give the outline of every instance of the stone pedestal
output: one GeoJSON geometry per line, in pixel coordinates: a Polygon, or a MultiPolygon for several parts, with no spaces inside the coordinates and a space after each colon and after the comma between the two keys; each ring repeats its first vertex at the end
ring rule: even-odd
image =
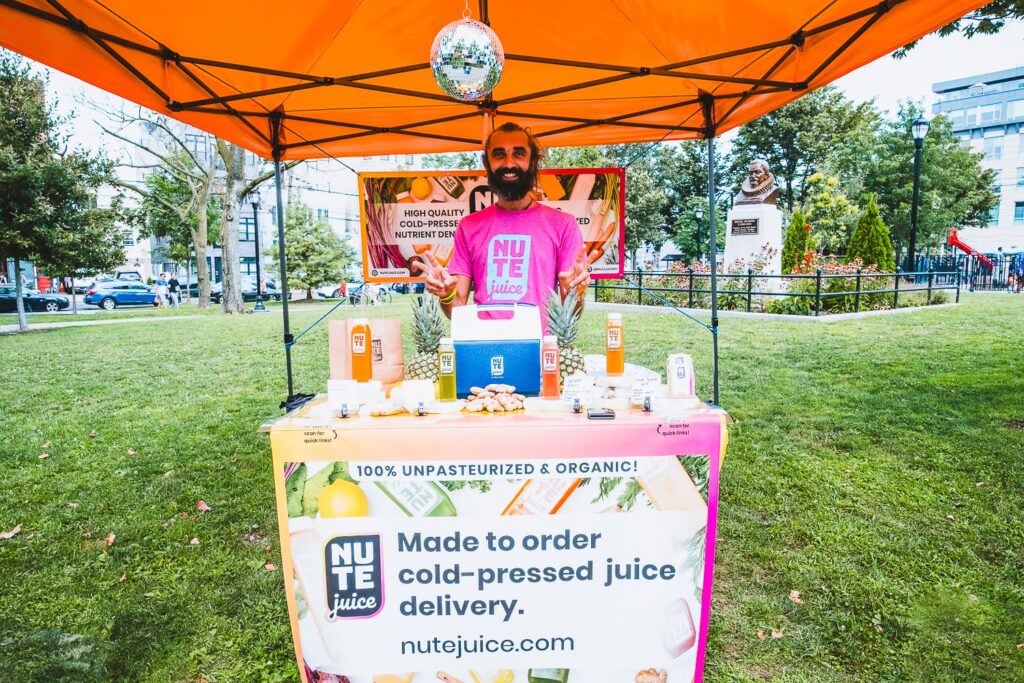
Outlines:
{"type": "MultiPolygon", "coordinates": [[[[769,204],[735,205],[729,212],[727,219],[725,247],[721,263],[723,274],[734,268],[736,260],[742,260],[742,273],[758,259],[764,259],[765,265],[762,272],[776,275],[781,273],[781,255],[783,239],[782,224],[782,212],[774,206],[769,204]],[[766,247],[773,251],[769,258],[765,253],[766,247]]],[[[779,280],[769,280],[766,284],[773,289],[778,287],[779,280]]]]}

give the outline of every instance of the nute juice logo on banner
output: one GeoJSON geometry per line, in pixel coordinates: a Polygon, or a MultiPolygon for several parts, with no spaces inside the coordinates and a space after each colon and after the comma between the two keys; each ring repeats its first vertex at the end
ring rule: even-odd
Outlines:
{"type": "Polygon", "coordinates": [[[526,295],[528,286],[531,240],[529,236],[505,234],[493,236],[488,246],[488,262],[487,285],[492,299],[496,301],[518,301],[526,295]]]}
{"type": "Polygon", "coordinates": [[[361,618],[373,616],[382,609],[384,594],[381,554],[381,541],[379,535],[336,536],[325,545],[325,577],[327,589],[329,611],[327,616],[329,621],[348,618],[361,618]]]}

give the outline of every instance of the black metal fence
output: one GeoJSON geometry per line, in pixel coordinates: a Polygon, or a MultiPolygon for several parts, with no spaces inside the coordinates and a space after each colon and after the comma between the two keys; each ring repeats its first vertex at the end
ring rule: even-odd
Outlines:
{"type": "MultiPolygon", "coordinates": [[[[929,305],[946,302],[951,295],[958,304],[962,281],[960,270],[935,270],[887,273],[864,272],[860,269],[849,273],[827,273],[818,268],[814,273],[781,275],[757,273],[750,269],[745,273],[718,274],[718,303],[723,310],[761,311],[819,316],[824,312],[859,312],[863,309],[898,308],[909,305],[929,305]],[[919,292],[925,293],[912,303],[907,300],[907,296],[919,292]],[[774,289],[767,284],[778,280],[783,285],[774,289]]],[[[622,280],[595,280],[592,284],[595,301],[609,300],[619,303],[654,304],[656,299],[646,294],[651,292],[678,306],[689,308],[710,308],[710,273],[691,269],[680,271],[626,271],[622,280]],[[625,295],[615,293],[621,291],[630,292],[625,295]]]]}
{"type": "Polygon", "coordinates": [[[1006,290],[1015,285],[1013,278],[1019,264],[1024,264],[1024,254],[999,254],[987,256],[992,262],[991,266],[981,261],[978,257],[964,254],[958,254],[939,257],[930,257],[926,255],[918,255],[915,260],[915,270],[919,272],[931,269],[937,271],[958,271],[964,287],[970,291],[997,291],[1006,290]]]}

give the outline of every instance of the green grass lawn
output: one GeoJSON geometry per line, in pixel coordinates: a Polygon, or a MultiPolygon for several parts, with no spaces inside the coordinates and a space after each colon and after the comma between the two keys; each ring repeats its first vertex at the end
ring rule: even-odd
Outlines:
{"type": "MultiPolygon", "coordinates": [[[[718,551],[706,681],[1024,681],[1024,476],[1024,296],[971,295],[959,307],[819,325],[724,319],[722,333],[722,403],[736,418],[722,480],[718,551]]],[[[71,328],[0,338],[4,408],[0,413],[0,533],[21,525],[20,534],[0,542],[0,669],[13,681],[297,681],[281,573],[263,567],[280,564],[268,441],[256,428],[276,414],[285,389],[279,315],[210,316],[152,324],[71,328]],[[199,513],[198,499],[213,509],[199,513]]],[[[660,369],[668,352],[693,352],[705,397],[710,379],[709,334],[673,315],[625,314],[629,358],[660,369]]],[[[294,352],[296,391],[323,392],[327,373],[326,331],[322,326],[305,337],[294,352]]],[[[602,313],[590,311],[581,336],[585,352],[599,350],[602,313]]],[[[296,307],[291,320],[299,330],[324,312],[296,307]]],[[[368,316],[409,315],[404,305],[368,308],[368,316]]]]}

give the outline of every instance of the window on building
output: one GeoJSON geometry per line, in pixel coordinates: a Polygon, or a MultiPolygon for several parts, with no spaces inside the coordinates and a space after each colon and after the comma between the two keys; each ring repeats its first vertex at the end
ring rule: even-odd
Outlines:
{"type": "Polygon", "coordinates": [[[240,274],[244,275],[255,276],[256,272],[256,266],[255,257],[240,257],[240,274]]]}
{"type": "Polygon", "coordinates": [[[1016,202],[1014,209],[1014,222],[1024,222],[1024,202],[1016,202]]]}
{"type": "Polygon", "coordinates": [[[323,208],[324,209],[318,208],[317,211],[317,219],[329,219],[329,209],[323,208]]]}
{"type": "Polygon", "coordinates": [[[1022,167],[1017,167],[1016,174],[1017,172],[1016,179],[1016,185],[1020,186],[1024,186],[1024,166],[1020,166],[1022,167]]]}
{"type": "Polygon", "coordinates": [[[965,110],[965,125],[977,125],[977,116],[978,112],[977,107],[972,107],[965,110]]]}
{"type": "Polygon", "coordinates": [[[129,229],[125,229],[122,233],[122,247],[128,247],[135,246],[136,240],[133,232],[129,229]]]}
{"type": "Polygon", "coordinates": [[[979,107],[980,121],[982,124],[991,123],[1000,119],[1000,104],[991,104],[979,107]]]}
{"type": "Polygon", "coordinates": [[[240,218],[239,231],[239,241],[244,242],[252,242],[255,238],[255,230],[254,221],[252,216],[244,216],[240,218]]]}
{"type": "Polygon", "coordinates": [[[992,208],[989,213],[988,223],[990,226],[997,225],[999,221],[999,208],[998,204],[992,208]]]}
{"type": "Polygon", "coordinates": [[[1007,120],[1012,120],[1019,117],[1024,116],[1024,100],[1009,101],[1007,104],[1006,116],[1007,120]]]}
{"type": "Polygon", "coordinates": [[[983,149],[986,160],[999,160],[1002,158],[1003,144],[1003,137],[997,137],[995,138],[986,138],[984,141],[984,145],[983,149]]]}
{"type": "Polygon", "coordinates": [[[965,124],[965,110],[961,109],[957,109],[946,112],[946,113],[954,127],[959,127],[965,124]]]}
{"type": "Polygon", "coordinates": [[[187,133],[184,137],[184,143],[186,147],[195,157],[201,161],[207,161],[208,152],[207,139],[205,135],[192,133],[187,133]]]}

